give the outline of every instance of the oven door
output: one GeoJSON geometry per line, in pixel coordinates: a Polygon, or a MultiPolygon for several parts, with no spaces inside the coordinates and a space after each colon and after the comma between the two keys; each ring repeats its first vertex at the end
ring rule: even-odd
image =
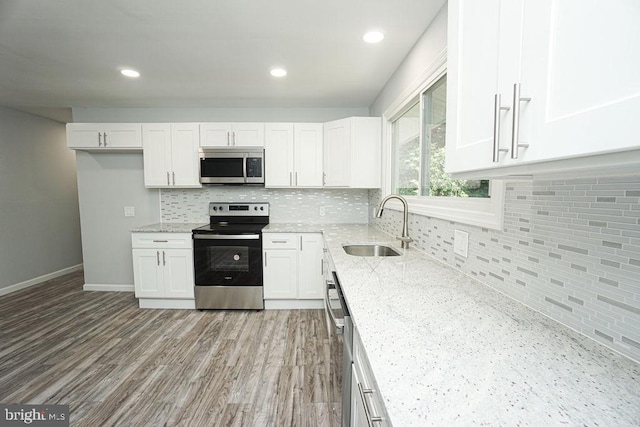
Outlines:
{"type": "Polygon", "coordinates": [[[196,286],[262,286],[263,282],[261,234],[220,235],[216,234],[193,234],[194,250],[194,269],[196,286]]]}

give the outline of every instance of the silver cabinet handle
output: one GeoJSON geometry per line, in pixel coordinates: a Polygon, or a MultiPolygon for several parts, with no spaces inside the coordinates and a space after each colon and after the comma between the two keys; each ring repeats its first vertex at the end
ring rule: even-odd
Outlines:
{"type": "Polygon", "coordinates": [[[290,177],[290,186],[293,186],[292,176],[292,172],[289,173],[290,177]]]}
{"type": "Polygon", "coordinates": [[[302,235],[300,235],[300,251],[304,250],[303,249],[302,235]]]}
{"type": "Polygon", "coordinates": [[[107,134],[105,131],[103,134],[103,144],[105,148],[108,144],[107,143],[107,134]]]}
{"type": "Polygon", "coordinates": [[[98,144],[100,148],[102,145],[102,136],[101,132],[98,132],[98,144]]]}
{"type": "Polygon", "coordinates": [[[326,184],[326,173],[323,173],[323,180],[322,182],[324,187],[326,184]]]}
{"type": "Polygon", "coordinates": [[[264,255],[264,266],[267,267],[267,254],[265,250],[264,255]]]}
{"type": "Polygon", "coordinates": [[[231,145],[230,142],[230,132],[227,131],[227,144],[228,146],[231,145]]]}
{"type": "Polygon", "coordinates": [[[160,263],[160,255],[158,250],[157,252],[157,264],[159,267],[160,263]]]}
{"type": "Polygon", "coordinates": [[[167,172],[167,185],[170,185],[170,175],[168,171],[167,172]]]}
{"type": "Polygon", "coordinates": [[[236,137],[235,130],[232,134],[232,145],[235,146],[236,144],[236,139],[235,135],[236,137]]]}
{"type": "Polygon", "coordinates": [[[511,107],[501,107],[501,95],[497,93],[494,98],[494,112],[493,135],[493,162],[495,163],[499,161],[499,156],[500,152],[506,152],[509,150],[505,148],[500,148],[500,118],[502,110],[508,111],[511,107]]]}
{"type": "Polygon", "coordinates": [[[175,172],[172,172],[173,185],[175,186],[176,184],[175,176],[175,172]]]}
{"type": "Polygon", "coordinates": [[[154,243],[168,243],[168,240],[153,240],[154,243]]]}
{"type": "Polygon", "coordinates": [[[322,277],[324,274],[324,260],[322,259],[320,260],[321,264],[321,273],[320,273],[322,277]]]}
{"type": "Polygon", "coordinates": [[[514,83],[513,100],[512,129],[511,159],[518,159],[518,148],[525,148],[529,147],[529,143],[519,143],[519,128],[520,106],[520,102],[528,102],[532,99],[529,97],[521,97],[520,90],[520,83],[514,83]]]}
{"type": "Polygon", "coordinates": [[[368,403],[367,398],[366,400],[366,395],[373,394],[374,390],[370,389],[364,389],[361,383],[358,383],[358,387],[365,411],[366,418],[369,426],[373,426],[373,423],[380,422],[384,421],[381,416],[371,415],[371,410],[368,403]]]}
{"type": "Polygon", "coordinates": [[[298,172],[295,172],[295,185],[298,186],[298,172]]]}
{"type": "Polygon", "coordinates": [[[162,260],[163,258],[163,266],[166,266],[166,253],[165,251],[161,252],[163,253],[162,260]]]}
{"type": "Polygon", "coordinates": [[[284,244],[289,242],[286,240],[271,240],[271,243],[280,244],[284,244]]]}

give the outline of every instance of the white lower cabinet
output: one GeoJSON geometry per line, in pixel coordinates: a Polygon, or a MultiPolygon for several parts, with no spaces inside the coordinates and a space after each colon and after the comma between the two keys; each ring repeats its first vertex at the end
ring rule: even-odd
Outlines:
{"type": "Polygon", "coordinates": [[[357,328],[354,327],[353,344],[353,358],[351,392],[351,416],[350,423],[351,427],[361,427],[378,426],[383,427],[389,425],[388,419],[382,398],[378,391],[374,376],[366,356],[357,328]]]}
{"type": "Polygon", "coordinates": [[[195,308],[194,299],[194,282],[192,242],[190,233],[132,233],[132,247],[135,295],[139,300],[140,308],[195,308]]]}
{"type": "Polygon", "coordinates": [[[263,233],[263,239],[264,259],[263,272],[265,308],[321,308],[323,303],[323,241],[321,233],[263,233]]]}

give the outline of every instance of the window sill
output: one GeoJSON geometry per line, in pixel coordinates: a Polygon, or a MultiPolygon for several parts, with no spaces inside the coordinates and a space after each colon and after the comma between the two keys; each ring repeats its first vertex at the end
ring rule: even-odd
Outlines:
{"type": "MultiPolygon", "coordinates": [[[[470,198],[406,196],[410,213],[425,216],[496,230],[502,230],[504,206],[504,181],[492,180],[491,185],[491,198],[470,198]]],[[[386,203],[385,208],[399,211],[403,210],[402,204],[394,198],[386,203]]]]}

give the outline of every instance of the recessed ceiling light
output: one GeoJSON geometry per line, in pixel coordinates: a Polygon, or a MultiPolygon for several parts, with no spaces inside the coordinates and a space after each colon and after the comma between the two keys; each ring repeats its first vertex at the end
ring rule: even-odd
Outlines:
{"type": "Polygon", "coordinates": [[[138,71],[131,69],[123,69],[119,72],[121,72],[121,74],[127,77],[136,78],[140,76],[140,74],[138,71]]]}
{"type": "Polygon", "coordinates": [[[287,75],[287,71],[285,69],[281,68],[274,68],[270,70],[270,74],[275,77],[283,77],[287,75]]]}
{"type": "Polygon", "coordinates": [[[385,35],[381,32],[377,31],[372,31],[367,33],[363,36],[363,40],[368,43],[377,43],[383,40],[385,35]]]}

